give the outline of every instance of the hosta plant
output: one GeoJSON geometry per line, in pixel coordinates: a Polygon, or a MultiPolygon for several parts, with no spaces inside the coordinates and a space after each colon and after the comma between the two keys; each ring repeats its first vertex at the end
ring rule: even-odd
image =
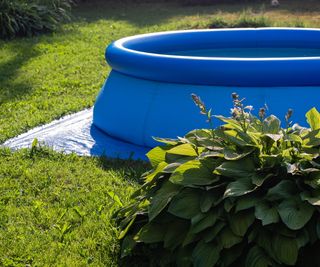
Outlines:
{"type": "MultiPolygon", "coordinates": [[[[290,123],[291,109],[285,116],[285,127],[281,128],[280,120],[273,115],[266,117],[265,109],[260,109],[258,118],[252,115],[250,106],[245,107],[237,94],[233,94],[234,107],[232,111],[232,117],[214,116],[222,121],[223,125],[215,128],[193,130],[177,140],[157,139],[165,144],[151,150],[148,154],[153,169],[143,176],[144,183],[132,197],[132,205],[119,209],[114,217],[120,229],[122,262],[131,266],[139,259],[147,266],[197,266],[201,267],[228,266],[264,267],[271,266],[320,266],[320,209],[320,114],[314,107],[305,116],[311,128],[304,128],[290,123]]],[[[211,115],[198,96],[192,97],[204,115],[211,121],[211,115]]]]}
{"type": "Polygon", "coordinates": [[[32,36],[44,32],[54,31],[63,20],[69,19],[69,11],[73,0],[32,0],[28,1],[18,0],[0,0],[0,38],[5,39],[12,38],[16,36],[32,36]]]}

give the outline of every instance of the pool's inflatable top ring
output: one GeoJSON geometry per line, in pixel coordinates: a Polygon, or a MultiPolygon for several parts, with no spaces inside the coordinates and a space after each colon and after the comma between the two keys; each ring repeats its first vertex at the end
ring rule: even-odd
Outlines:
{"type": "Polygon", "coordinates": [[[259,29],[240,29],[206,30],[179,31],[145,34],[124,38],[114,42],[106,49],[106,58],[112,69],[124,74],[143,79],[164,82],[190,84],[209,85],[258,87],[273,86],[320,86],[320,29],[272,28],[261,28],[259,29]],[[260,57],[254,58],[238,57],[234,58],[228,57],[212,57],[172,55],[174,51],[183,51],[195,49],[211,49],[213,48],[292,48],[319,49],[319,56],[297,57],[260,57]]]}

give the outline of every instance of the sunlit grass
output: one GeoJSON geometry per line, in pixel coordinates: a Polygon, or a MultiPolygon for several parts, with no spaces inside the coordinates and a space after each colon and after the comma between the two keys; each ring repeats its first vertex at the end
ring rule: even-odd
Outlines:
{"type": "Polygon", "coordinates": [[[6,149],[0,149],[0,266],[85,266],[90,263],[96,266],[113,266],[117,263],[118,244],[115,230],[111,224],[111,216],[114,209],[119,207],[118,203],[112,200],[112,192],[116,192],[124,204],[128,201],[128,197],[136,187],[137,178],[146,169],[146,164],[137,162],[108,161],[103,158],[95,158],[79,157],[75,155],[64,155],[52,152],[46,149],[38,148],[34,150],[25,150],[13,153],[6,149]]]}

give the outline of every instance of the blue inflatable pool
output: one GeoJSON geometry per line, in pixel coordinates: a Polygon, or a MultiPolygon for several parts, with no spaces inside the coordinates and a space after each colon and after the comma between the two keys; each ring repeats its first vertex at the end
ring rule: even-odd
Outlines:
{"type": "Polygon", "coordinates": [[[98,97],[94,109],[93,124],[112,137],[144,147],[153,147],[156,143],[151,137],[180,137],[190,130],[207,126],[205,120],[199,113],[190,96],[192,92],[197,94],[215,114],[229,115],[232,104],[231,97],[232,92],[236,92],[257,110],[266,104],[270,113],[275,114],[282,120],[289,107],[294,110],[293,120],[305,126],[305,114],[312,106],[320,107],[320,29],[272,28],[255,29],[200,30],[165,32],[140,35],[121,39],[111,44],[106,51],[106,59],[112,68],[111,72],[98,97]]]}

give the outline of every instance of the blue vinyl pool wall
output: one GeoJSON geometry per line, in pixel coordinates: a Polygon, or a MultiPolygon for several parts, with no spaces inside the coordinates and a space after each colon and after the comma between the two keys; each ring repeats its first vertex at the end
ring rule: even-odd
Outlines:
{"type": "MultiPolygon", "coordinates": [[[[152,147],[157,144],[151,137],[167,137],[174,138],[182,136],[192,129],[209,127],[204,116],[200,114],[198,109],[190,98],[192,93],[198,94],[208,107],[213,109],[213,114],[229,116],[232,105],[231,93],[236,92],[246,99],[245,103],[254,106],[253,113],[257,113],[260,107],[268,106],[268,113],[277,115],[283,121],[288,108],[294,108],[293,121],[306,126],[305,113],[313,106],[320,108],[320,87],[236,87],[211,86],[187,84],[165,83],[139,79],[122,74],[116,71],[112,71],[95,104],[94,117],[94,124],[110,135],[137,145],[152,147]]],[[[216,126],[221,123],[217,120],[213,122],[216,126]]]]}

